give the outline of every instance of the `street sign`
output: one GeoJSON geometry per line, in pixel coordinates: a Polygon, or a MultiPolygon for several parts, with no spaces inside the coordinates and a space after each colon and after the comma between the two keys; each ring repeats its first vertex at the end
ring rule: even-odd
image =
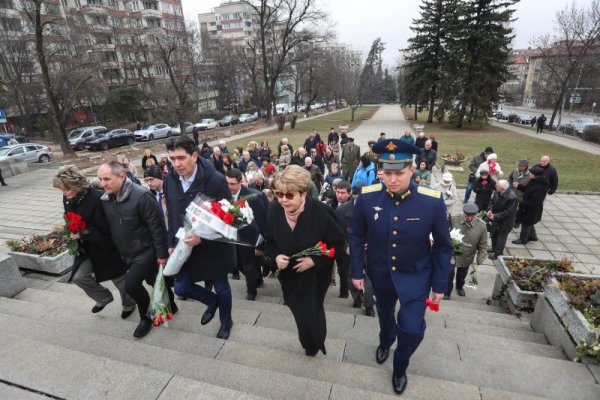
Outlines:
{"type": "Polygon", "coordinates": [[[581,103],[581,94],[579,93],[575,92],[571,94],[570,99],[570,103],[578,104],[581,103]]]}
{"type": "Polygon", "coordinates": [[[0,108],[0,123],[6,123],[7,121],[6,113],[4,109],[2,108],[0,108]]]}

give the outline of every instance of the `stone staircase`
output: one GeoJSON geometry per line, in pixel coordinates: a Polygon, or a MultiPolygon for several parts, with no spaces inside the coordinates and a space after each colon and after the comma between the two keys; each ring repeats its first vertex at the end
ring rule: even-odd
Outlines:
{"type": "MultiPolygon", "coordinates": [[[[135,316],[121,321],[117,290],[112,286],[116,300],[97,315],[90,312],[93,302],[75,285],[24,277],[27,288],[13,299],[0,297],[0,398],[13,399],[289,399],[395,399],[391,386],[391,359],[379,366],[374,359],[378,338],[378,321],[351,307],[351,300],[337,298],[337,287],[331,287],[326,298],[328,336],[326,356],[306,357],[297,339],[296,327],[288,308],[283,306],[278,281],[267,279],[255,302],[245,301],[245,281],[231,281],[234,296],[233,311],[234,326],[229,341],[217,339],[218,319],[205,326],[200,325],[200,316],[206,307],[195,301],[178,301],[179,312],[167,327],[154,328],[144,339],[136,340],[131,335],[138,322],[135,316]]],[[[543,335],[532,331],[528,319],[505,314],[498,306],[487,306],[483,298],[490,293],[495,271],[489,266],[479,269],[480,288],[476,291],[467,290],[467,297],[444,302],[438,314],[428,312],[426,338],[410,362],[408,387],[402,399],[424,399],[498,400],[503,399],[600,399],[600,368],[568,361],[559,348],[548,345],[543,335]]]]}

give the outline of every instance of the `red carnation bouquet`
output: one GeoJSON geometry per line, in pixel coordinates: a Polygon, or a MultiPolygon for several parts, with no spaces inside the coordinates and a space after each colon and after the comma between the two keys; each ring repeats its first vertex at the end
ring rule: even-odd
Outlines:
{"type": "Polygon", "coordinates": [[[87,225],[82,216],[73,212],[67,212],[64,217],[65,221],[65,236],[68,238],[66,247],[70,255],[78,256],[84,252],[82,245],[83,235],[89,233],[87,229],[87,225]]]}
{"type": "Polygon", "coordinates": [[[152,290],[148,312],[148,316],[153,322],[154,327],[164,324],[165,327],[168,327],[168,320],[172,320],[173,316],[171,308],[166,284],[163,273],[163,265],[159,263],[159,269],[155,283],[152,290]]]}
{"type": "MultiPolygon", "coordinates": [[[[331,247],[330,249],[324,242],[320,241],[314,246],[294,254],[289,258],[291,259],[309,256],[325,256],[329,258],[335,258],[335,248],[331,247]]],[[[278,268],[273,277],[278,277],[281,270],[278,268]]]]}

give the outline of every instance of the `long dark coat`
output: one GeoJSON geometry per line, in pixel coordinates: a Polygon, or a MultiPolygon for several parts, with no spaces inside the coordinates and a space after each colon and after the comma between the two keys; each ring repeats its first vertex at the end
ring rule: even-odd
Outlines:
{"type": "Polygon", "coordinates": [[[103,192],[92,187],[86,195],[70,200],[63,196],[63,203],[65,212],[74,212],[82,216],[87,225],[88,233],[83,235],[82,245],[85,252],[75,258],[69,281],[70,282],[82,262],[89,258],[92,266],[96,281],[101,282],[115,278],[123,274],[127,271],[127,266],[121,258],[117,249],[112,242],[110,234],[110,230],[102,204],[101,197],[103,192]]]}
{"type": "Polygon", "coordinates": [[[474,185],[473,190],[476,194],[475,203],[478,207],[480,211],[487,211],[492,195],[495,191],[496,182],[490,177],[484,180],[480,177],[475,181],[474,185]],[[485,185],[481,182],[488,181],[485,185]]]}
{"type": "Polygon", "coordinates": [[[548,182],[543,176],[542,177],[531,179],[525,188],[523,199],[519,204],[519,208],[517,217],[517,221],[525,225],[533,225],[540,221],[543,213],[543,201],[545,200],[548,188],[548,182]]]}
{"type": "Polygon", "coordinates": [[[507,234],[513,229],[517,210],[517,201],[515,193],[509,188],[501,195],[497,192],[493,193],[490,203],[490,209],[494,215],[494,219],[492,223],[492,229],[497,231],[498,234],[507,234]]]}
{"type": "MultiPolygon", "coordinates": [[[[269,204],[267,199],[264,194],[257,190],[242,186],[240,192],[238,199],[249,196],[255,196],[247,202],[254,213],[254,223],[249,226],[240,229],[239,236],[240,240],[247,243],[256,244],[261,234],[265,238],[265,228],[267,209],[269,204]]],[[[255,261],[255,246],[248,246],[238,245],[237,248],[238,265],[252,265],[255,261]]],[[[257,248],[262,249],[265,244],[260,244],[257,248]]]]}
{"type": "MultiPolygon", "coordinates": [[[[196,176],[190,188],[184,192],[178,175],[174,169],[170,173],[165,181],[164,192],[167,199],[169,247],[174,248],[178,240],[175,236],[179,228],[183,226],[187,207],[199,194],[203,194],[212,200],[217,201],[232,197],[224,175],[217,172],[211,162],[201,157],[198,157],[196,176]]],[[[236,245],[217,241],[212,241],[203,239],[201,244],[193,248],[191,255],[183,266],[182,271],[187,270],[193,282],[216,279],[221,278],[234,271],[236,264],[236,245]]]]}
{"type": "MultiPolygon", "coordinates": [[[[292,269],[296,265],[296,261],[292,260],[286,269],[282,270],[279,275],[279,280],[282,286],[283,296],[295,319],[301,344],[307,350],[315,351],[320,349],[325,352],[326,323],[325,312],[323,306],[324,298],[330,284],[333,264],[333,259],[323,256],[311,257],[315,263],[314,267],[299,273],[292,269]]],[[[333,210],[320,202],[307,198],[304,210],[300,215],[293,232],[288,224],[282,206],[276,201],[272,202],[267,212],[265,254],[273,260],[280,254],[289,256],[316,245],[318,241],[323,241],[330,247],[334,247],[336,252],[344,250],[344,233],[338,224],[333,210]]]]}

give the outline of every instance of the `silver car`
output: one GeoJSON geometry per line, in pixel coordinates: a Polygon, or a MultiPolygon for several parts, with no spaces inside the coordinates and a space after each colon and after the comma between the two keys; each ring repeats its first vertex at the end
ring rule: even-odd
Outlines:
{"type": "Polygon", "coordinates": [[[68,136],[69,143],[73,150],[83,150],[85,147],[85,143],[95,139],[97,134],[103,132],[107,131],[106,127],[102,126],[95,126],[91,127],[84,127],[76,129],[70,132],[68,136]]]}
{"type": "Polygon", "coordinates": [[[169,125],[165,124],[157,124],[155,125],[151,125],[144,128],[140,130],[136,130],[134,133],[136,140],[152,140],[160,138],[165,138],[170,137],[172,133],[172,129],[169,125]]]}
{"type": "Polygon", "coordinates": [[[0,161],[16,160],[20,161],[31,162],[29,163],[37,162],[44,163],[49,162],[53,155],[52,149],[48,146],[32,143],[26,143],[24,144],[11,145],[0,148],[0,161]]]}

